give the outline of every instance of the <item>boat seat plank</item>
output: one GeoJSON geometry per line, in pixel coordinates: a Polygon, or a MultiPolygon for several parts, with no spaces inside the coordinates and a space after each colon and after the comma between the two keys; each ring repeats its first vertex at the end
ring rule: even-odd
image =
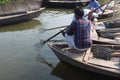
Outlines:
{"type": "Polygon", "coordinates": [[[92,34],[92,39],[98,39],[98,35],[95,29],[94,31],[93,29],[92,34]]]}
{"type": "MultiPolygon", "coordinates": [[[[105,12],[103,14],[106,14],[104,15],[108,14],[113,13],[113,10],[105,10],[105,12]]],[[[102,12],[99,12],[98,15],[102,15],[102,13],[102,12]]]]}
{"type": "Polygon", "coordinates": [[[107,41],[112,42],[117,42],[115,40],[106,38],[99,37],[98,40],[100,40],[101,42],[101,40],[105,42],[105,41],[109,42],[107,41]]]}
{"type": "Polygon", "coordinates": [[[92,59],[89,59],[88,63],[100,66],[109,68],[116,69],[120,70],[120,66],[119,62],[116,62],[104,60],[95,58],[90,58],[92,59]]]}
{"type": "Polygon", "coordinates": [[[88,61],[89,57],[91,53],[91,48],[90,48],[85,52],[84,59],[82,60],[87,61],[88,61]]]}
{"type": "Polygon", "coordinates": [[[98,41],[104,43],[116,44],[120,44],[120,43],[119,43],[115,40],[106,38],[98,37],[98,39],[93,38],[93,41],[98,41]]]}
{"type": "Polygon", "coordinates": [[[110,28],[108,29],[98,30],[102,33],[106,32],[109,33],[115,33],[120,32],[120,28],[110,28]]]}
{"type": "Polygon", "coordinates": [[[63,53],[63,54],[73,59],[82,61],[83,59],[84,53],[85,55],[85,50],[79,51],[75,49],[70,49],[66,48],[61,50],[63,53]]]}

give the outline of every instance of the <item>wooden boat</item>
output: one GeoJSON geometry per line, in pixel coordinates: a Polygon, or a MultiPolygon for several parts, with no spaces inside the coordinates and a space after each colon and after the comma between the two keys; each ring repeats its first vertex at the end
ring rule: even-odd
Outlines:
{"type": "Polygon", "coordinates": [[[40,6],[43,4],[42,3],[42,1],[32,0],[24,0],[20,1],[13,1],[6,3],[1,3],[0,6],[0,26],[11,24],[13,24],[25,21],[30,20],[34,18],[38,17],[45,8],[40,6]]]}
{"type": "Polygon", "coordinates": [[[91,1],[89,0],[47,0],[45,1],[43,6],[48,7],[52,7],[65,8],[75,8],[77,4],[78,5],[85,6],[91,1]]]}
{"type": "Polygon", "coordinates": [[[114,77],[119,78],[120,78],[120,61],[119,57],[115,57],[114,54],[120,54],[120,51],[119,53],[120,46],[118,45],[113,45],[97,44],[93,44],[91,48],[86,51],[82,50],[80,51],[73,49],[67,48],[69,47],[65,44],[48,44],[49,46],[55,54],[61,61],[71,65],[78,68],[87,70],[91,72],[94,72],[100,74],[114,77]]]}
{"type": "Polygon", "coordinates": [[[107,38],[101,37],[99,35],[96,30],[93,30],[92,33],[92,38],[93,44],[114,44],[119,45],[120,43],[120,42],[114,39],[107,38]]]}
{"type": "MultiPolygon", "coordinates": [[[[114,11],[112,10],[106,9],[108,10],[104,10],[106,11],[102,14],[102,12],[99,12],[98,15],[99,15],[98,19],[104,19],[112,17],[114,13],[114,11]]],[[[116,12],[118,11],[117,9],[116,12]]]]}
{"type": "Polygon", "coordinates": [[[10,24],[14,24],[26,21],[30,20],[34,18],[38,17],[45,8],[40,8],[39,10],[27,11],[24,13],[14,15],[10,16],[12,15],[8,16],[0,17],[0,26],[9,25],[10,24]]]}
{"type": "Polygon", "coordinates": [[[109,38],[114,39],[116,38],[114,37],[120,36],[120,32],[119,34],[120,30],[120,19],[114,19],[116,20],[112,20],[101,22],[99,22],[95,25],[97,25],[96,28],[97,26],[97,30],[96,30],[99,37],[109,38]]]}
{"type": "Polygon", "coordinates": [[[114,16],[119,14],[120,5],[116,2],[112,1],[114,2],[111,1],[111,5],[110,3],[108,7],[106,3],[106,6],[104,7],[106,7],[104,12],[99,11],[101,12],[98,12],[99,18],[97,19],[103,19],[110,18],[114,16]]]}
{"type": "Polygon", "coordinates": [[[107,38],[99,37],[95,39],[94,37],[92,40],[94,45],[95,44],[109,44],[120,45],[120,42],[116,40],[107,38]]]}
{"type": "Polygon", "coordinates": [[[110,29],[97,30],[98,35],[101,37],[107,38],[114,39],[117,37],[120,37],[120,28],[108,28],[110,29]]]}

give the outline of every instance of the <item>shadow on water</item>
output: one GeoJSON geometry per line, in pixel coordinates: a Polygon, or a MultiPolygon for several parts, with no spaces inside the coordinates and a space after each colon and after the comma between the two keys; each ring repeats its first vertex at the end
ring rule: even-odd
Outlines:
{"type": "Polygon", "coordinates": [[[59,62],[55,68],[53,69],[51,74],[56,76],[64,80],[91,80],[89,79],[96,80],[120,80],[115,78],[114,77],[106,76],[99,74],[94,73],[81,69],[79,69],[69,65],[62,62],[59,62]]]}
{"type": "Polygon", "coordinates": [[[12,25],[2,26],[0,26],[0,32],[6,32],[13,31],[11,32],[16,31],[20,31],[29,29],[33,29],[34,27],[41,24],[42,23],[38,20],[29,20],[31,21],[27,21],[25,22],[12,25]]]}
{"type": "Polygon", "coordinates": [[[41,63],[45,64],[50,67],[53,68],[55,67],[50,63],[48,63],[48,62],[42,55],[38,54],[36,58],[36,62],[37,61],[41,63]]]}

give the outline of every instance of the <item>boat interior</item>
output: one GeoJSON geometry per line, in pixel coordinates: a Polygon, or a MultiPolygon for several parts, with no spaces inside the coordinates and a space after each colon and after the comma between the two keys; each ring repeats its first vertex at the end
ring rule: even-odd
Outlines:
{"type": "Polygon", "coordinates": [[[53,48],[60,52],[61,54],[65,54],[64,55],[69,57],[78,61],[87,63],[98,66],[112,69],[119,70],[120,70],[120,46],[118,45],[101,44],[93,44],[91,48],[90,47],[90,51],[89,48],[87,51],[83,50],[82,51],[71,48],[68,48],[67,44],[57,44],[53,45],[53,48]]]}
{"type": "Polygon", "coordinates": [[[39,1],[35,0],[24,0],[20,1],[13,1],[5,3],[1,3],[0,6],[0,17],[12,15],[24,13],[26,13],[26,11],[37,10],[41,7],[41,5],[42,1],[41,3],[42,0],[39,1]]]}

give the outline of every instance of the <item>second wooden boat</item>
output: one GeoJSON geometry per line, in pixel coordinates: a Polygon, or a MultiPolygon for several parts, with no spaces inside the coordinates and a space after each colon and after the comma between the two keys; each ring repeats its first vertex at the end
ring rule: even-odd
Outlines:
{"type": "Polygon", "coordinates": [[[41,7],[42,1],[43,0],[37,1],[39,0],[24,0],[20,1],[13,1],[5,3],[0,3],[0,26],[12,24],[14,24],[25,21],[30,20],[34,18],[38,17],[45,8],[43,7],[41,7]]]}
{"type": "Polygon", "coordinates": [[[85,6],[91,1],[89,0],[47,0],[45,1],[43,6],[48,7],[54,7],[57,8],[55,7],[62,8],[74,8],[78,5],[81,6],[85,6]]]}
{"type": "Polygon", "coordinates": [[[116,38],[114,37],[120,37],[120,32],[119,34],[120,30],[120,19],[116,19],[114,20],[110,20],[102,22],[98,22],[96,25],[97,30],[96,30],[99,37],[109,38],[114,39],[116,38]]]}
{"type": "Polygon", "coordinates": [[[45,8],[41,8],[38,10],[26,11],[26,12],[19,14],[7,16],[0,17],[0,26],[9,25],[10,24],[14,24],[26,21],[30,20],[34,18],[38,17],[45,8]]]}

